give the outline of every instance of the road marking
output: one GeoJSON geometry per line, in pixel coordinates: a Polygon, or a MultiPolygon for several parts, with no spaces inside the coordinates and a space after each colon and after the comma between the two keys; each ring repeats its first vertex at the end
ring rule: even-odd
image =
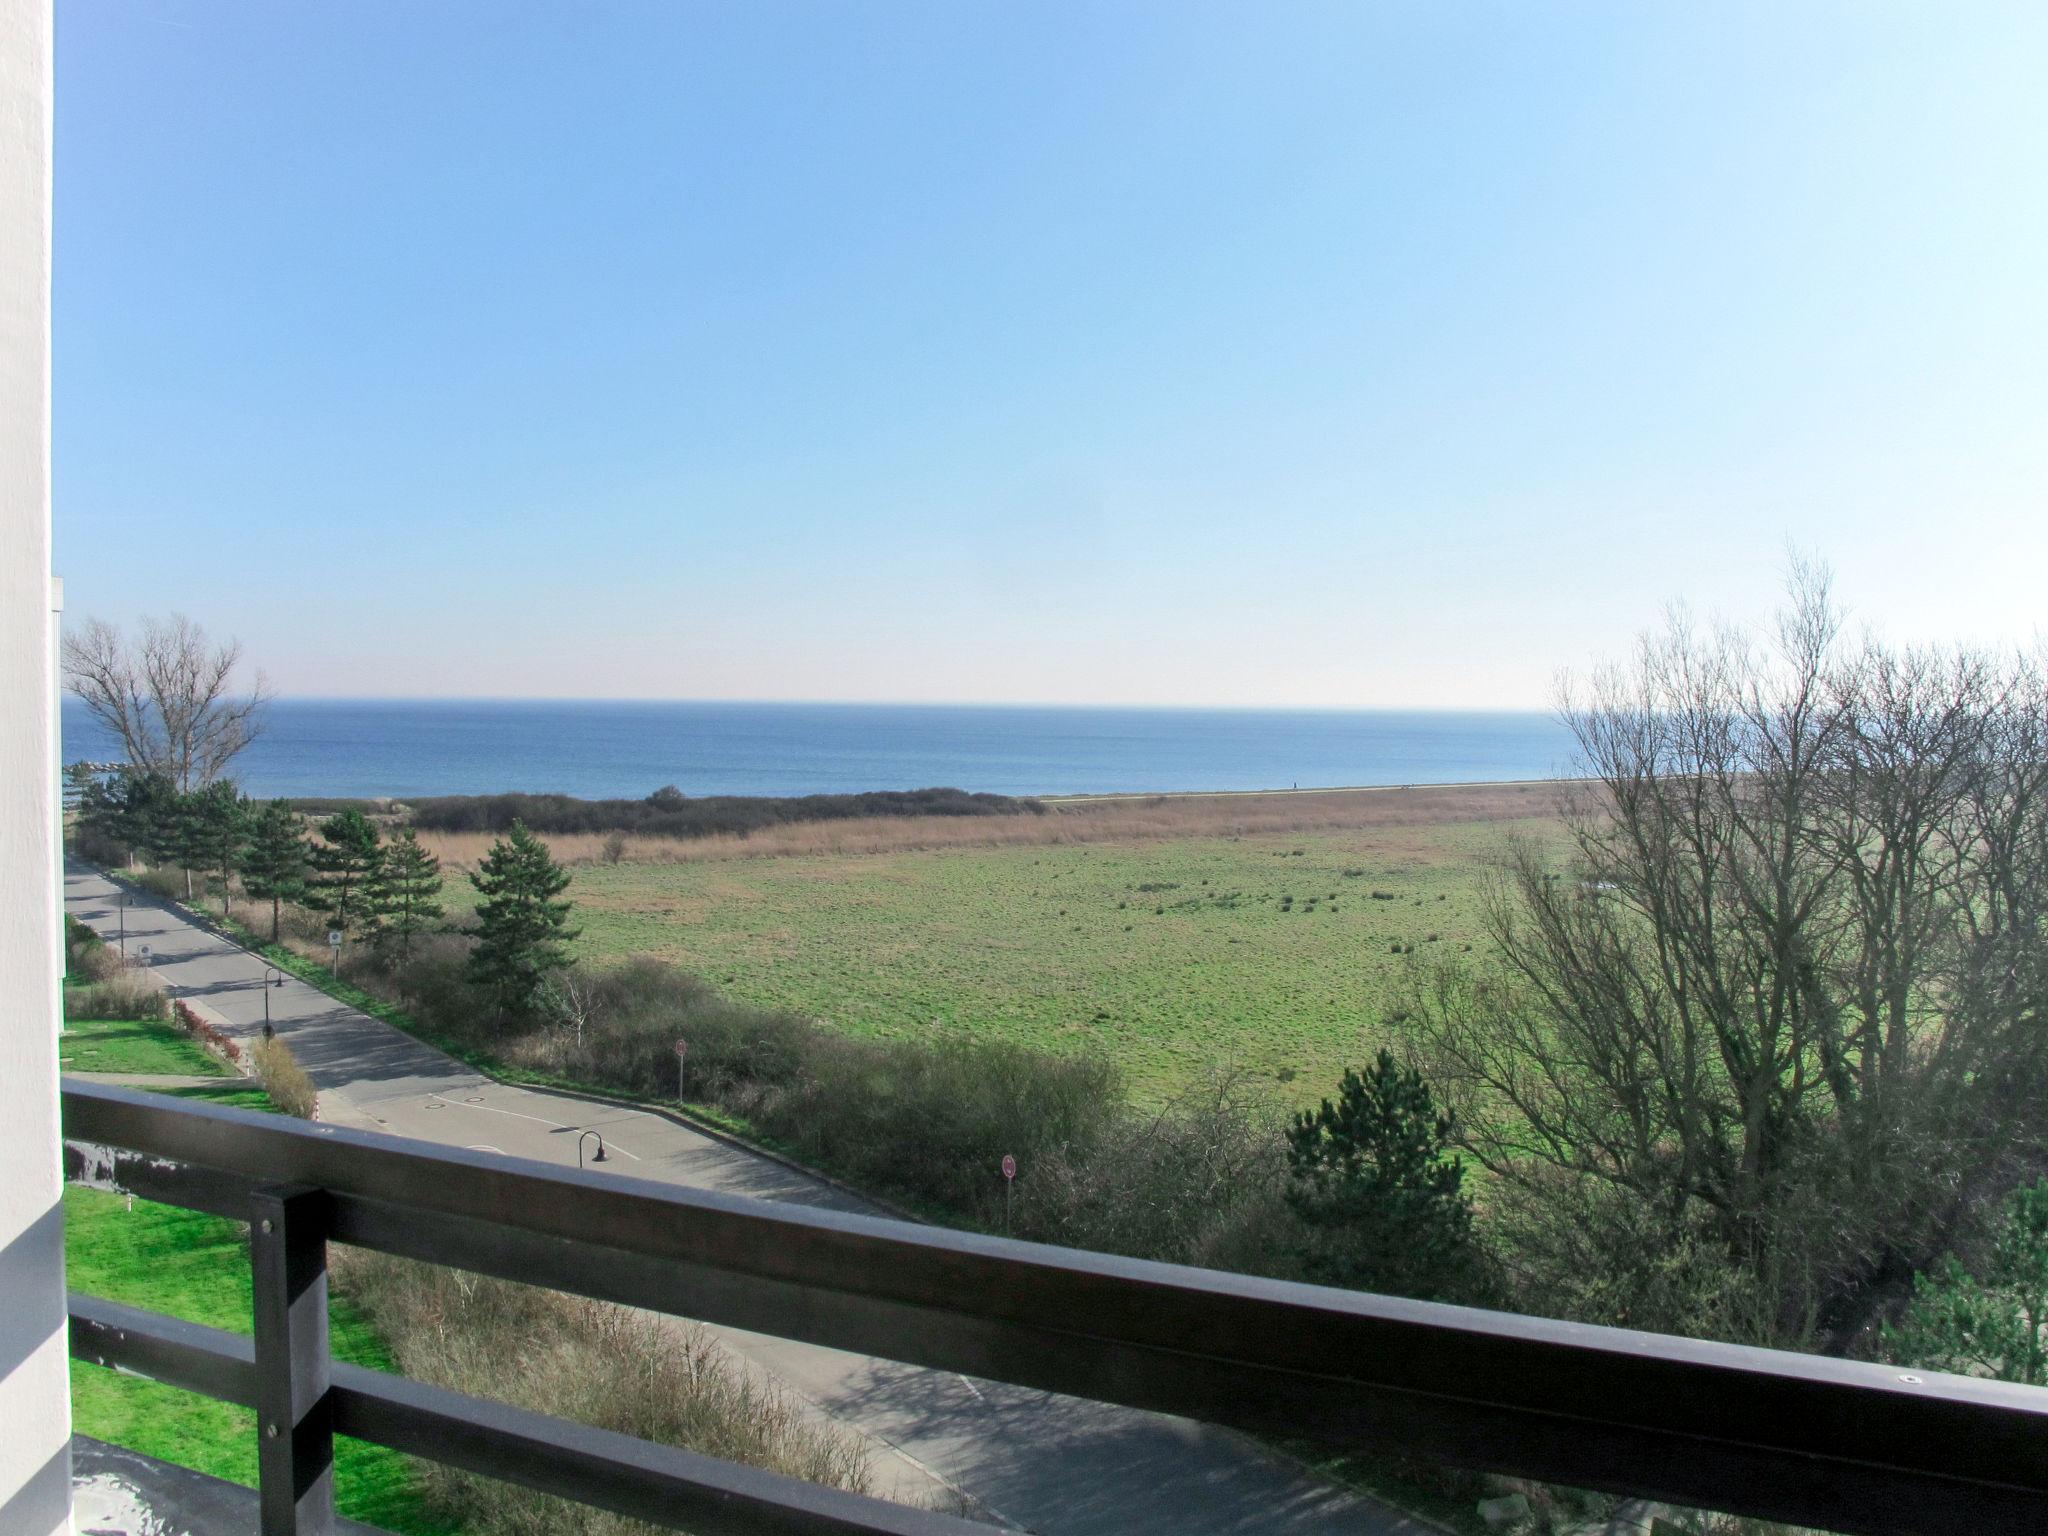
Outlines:
{"type": "Polygon", "coordinates": [[[978,1401],[986,1401],[984,1395],[975,1387],[974,1383],[963,1375],[955,1373],[958,1380],[965,1385],[978,1401]]]}
{"type": "MultiPolygon", "coordinates": [[[[458,1101],[430,1091],[428,1098],[450,1107],[468,1108],[506,1115],[550,1126],[558,1130],[570,1130],[576,1127],[542,1117],[473,1101],[458,1101]]],[[[616,1152],[636,1162],[643,1160],[628,1150],[608,1139],[604,1144],[607,1152],[616,1152]]]]}
{"type": "Polygon", "coordinates": [[[537,1116],[485,1104],[475,1099],[457,1100],[430,1091],[428,1097],[451,1107],[474,1108],[515,1117],[551,1126],[557,1129],[570,1129],[565,1124],[537,1116]]]}
{"type": "Polygon", "coordinates": [[[506,1155],[501,1148],[488,1144],[472,1144],[465,1149],[487,1152],[499,1155],[506,1155]]]}

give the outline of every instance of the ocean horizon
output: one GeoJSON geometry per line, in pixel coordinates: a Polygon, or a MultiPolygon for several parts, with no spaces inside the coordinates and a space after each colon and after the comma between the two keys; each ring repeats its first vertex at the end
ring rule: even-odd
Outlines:
{"type": "MultiPolygon", "coordinates": [[[[266,729],[235,763],[236,782],[255,797],[421,797],[513,791],[638,799],[669,783],[692,795],[791,795],[946,787],[1013,795],[1144,794],[1548,779],[1569,773],[1574,743],[1557,719],[1543,712],[627,701],[282,699],[268,706],[266,729]]],[[[63,761],[119,759],[119,743],[68,695],[60,718],[63,761]]]]}

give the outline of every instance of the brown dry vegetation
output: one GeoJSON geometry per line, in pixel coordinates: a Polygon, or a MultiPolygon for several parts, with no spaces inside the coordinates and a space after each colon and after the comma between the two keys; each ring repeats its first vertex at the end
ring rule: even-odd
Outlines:
{"type": "MultiPolygon", "coordinates": [[[[794,824],[739,837],[721,836],[689,840],[627,835],[622,838],[621,863],[695,863],[758,858],[885,854],[949,849],[1072,845],[1295,833],[1435,827],[1455,823],[1507,821],[1545,815],[1554,810],[1563,785],[1541,782],[1258,793],[1108,797],[1046,802],[1048,815],[973,818],[869,818],[794,824]]],[[[419,840],[452,868],[471,868],[484,856],[494,838],[487,833],[423,833],[419,840]]],[[[551,834],[544,839],[557,859],[570,864],[606,863],[606,845],[616,834],[551,834]]]]}
{"type": "Polygon", "coordinates": [[[289,1046],[281,1038],[258,1039],[252,1050],[252,1059],[264,1091],[281,1112],[303,1119],[314,1119],[317,1115],[317,1094],[313,1082],[297,1061],[289,1046]]]}
{"type": "MultiPolygon", "coordinates": [[[[868,1491],[866,1451],[844,1432],[808,1418],[795,1398],[759,1382],[700,1327],[611,1305],[351,1249],[335,1250],[337,1283],[383,1334],[402,1373],[437,1385],[839,1488],[868,1491]]],[[[460,1522],[466,1536],[638,1536],[654,1527],[435,1464],[422,1464],[429,1503],[460,1522]]]]}

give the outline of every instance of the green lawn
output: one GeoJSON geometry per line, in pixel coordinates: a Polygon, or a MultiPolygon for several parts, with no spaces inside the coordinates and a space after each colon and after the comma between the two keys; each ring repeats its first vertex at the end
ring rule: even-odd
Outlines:
{"type": "Polygon", "coordinates": [[[855,1034],[891,1035],[958,1029],[1054,1047],[1099,1046],[1123,1064],[1139,1097],[1153,1101],[1227,1063],[1258,1073],[1294,1100],[1314,1098],[1386,1038],[1390,987],[1406,961],[1392,947],[1414,945],[1418,960],[1480,940],[1480,892],[1509,832],[1556,836],[1555,822],[1533,820],[1321,833],[694,863],[577,866],[571,890],[586,958],[655,954],[699,971],[741,1000],[798,1009],[855,1034]]]}
{"type": "MultiPolygon", "coordinates": [[[[245,1227],[222,1219],[113,1194],[73,1186],[64,1190],[69,1285],[88,1293],[246,1334],[251,1326],[251,1284],[245,1227]]],[[[74,1421],[81,1433],[253,1487],[257,1460],[254,1412],[75,1360],[71,1366],[74,1421]]],[[[337,1441],[337,1499],[343,1515],[408,1536],[444,1536],[454,1528],[424,1514],[408,1462],[390,1451],[345,1439],[337,1441]]],[[[344,1296],[332,1303],[332,1343],[336,1358],[390,1370],[391,1358],[344,1296]]],[[[193,1090],[190,1095],[229,1103],[250,1089],[193,1090]]]]}
{"type": "Polygon", "coordinates": [[[225,1065],[172,1025],[153,1021],[67,1021],[60,1037],[60,1065],[66,1071],[131,1073],[228,1077],[232,1075],[225,1065]]]}
{"type": "Polygon", "coordinates": [[[161,1088],[149,1090],[176,1097],[228,1107],[275,1113],[275,1107],[264,1090],[251,1079],[235,1077],[215,1085],[161,1088]]]}

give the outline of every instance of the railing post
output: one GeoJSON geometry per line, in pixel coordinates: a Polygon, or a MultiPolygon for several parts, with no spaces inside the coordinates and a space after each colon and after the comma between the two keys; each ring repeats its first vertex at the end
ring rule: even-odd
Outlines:
{"type": "Polygon", "coordinates": [[[250,1241],[254,1289],[254,1347],[257,1378],[261,1536],[332,1536],[335,1527],[326,1246],[328,1215],[326,1194],[320,1190],[272,1187],[258,1190],[252,1200],[250,1241]]]}

